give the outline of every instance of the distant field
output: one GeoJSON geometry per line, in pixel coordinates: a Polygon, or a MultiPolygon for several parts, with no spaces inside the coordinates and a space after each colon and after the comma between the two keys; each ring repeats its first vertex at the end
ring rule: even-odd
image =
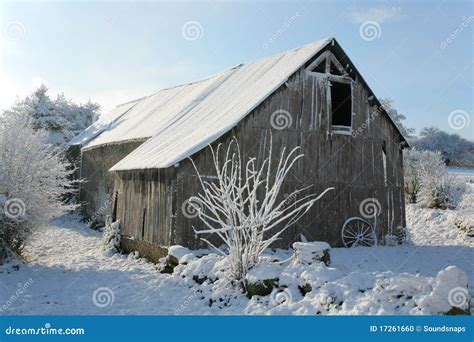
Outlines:
{"type": "Polygon", "coordinates": [[[449,166],[448,169],[449,172],[454,174],[465,175],[470,175],[474,176],[474,168],[464,167],[455,167],[449,166]]]}

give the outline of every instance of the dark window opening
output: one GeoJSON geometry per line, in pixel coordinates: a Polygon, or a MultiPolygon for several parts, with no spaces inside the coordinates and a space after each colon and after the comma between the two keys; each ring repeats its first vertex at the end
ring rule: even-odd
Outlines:
{"type": "Polygon", "coordinates": [[[335,64],[331,60],[330,67],[330,74],[342,76],[342,74],[335,64]]]}
{"type": "Polygon", "coordinates": [[[323,59],[318,65],[311,70],[313,72],[324,73],[326,72],[325,67],[326,69],[326,59],[323,59]]]}
{"type": "Polygon", "coordinates": [[[332,117],[332,123],[333,131],[346,130],[348,127],[350,132],[352,117],[352,95],[351,84],[345,83],[335,82],[331,82],[331,88],[330,86],[331,95],[332,117]]]}
{"type": "Polygon", "coordinates": [[[146,214],[146,208],[143,209],[142,222],[142,230],[141,232],[142,240],[144,240],[145,234],[145,230],[146,214]]]}

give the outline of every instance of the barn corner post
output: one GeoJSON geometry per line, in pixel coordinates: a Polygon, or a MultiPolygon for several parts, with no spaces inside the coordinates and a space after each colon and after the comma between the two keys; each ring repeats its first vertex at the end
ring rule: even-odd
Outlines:
{"type": "Polygon", "coordinates": [[[114,191],[119,194],[116,203],[117,220],[120,220],[121,240],[121,249],[126,253],[138,251],[140,255],[154,262],[158,263],[161,257],[165,256],[170,242],[173,217],[172,213],[173,193],[171,189],[174,174],[168,170],[156,169],[148,169],[146,170],[130,170],[112,171],[115,177],[114,191]]]}

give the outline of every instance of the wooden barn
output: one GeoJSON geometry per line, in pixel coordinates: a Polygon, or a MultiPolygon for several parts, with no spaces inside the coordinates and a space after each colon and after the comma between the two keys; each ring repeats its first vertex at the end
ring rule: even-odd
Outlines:
{"type": "Polygon", "coordinates": [[[188,157],[192,158],[201,173],[212,178],[213,174],[212,156],[206,145],[227,144],[233,136],[238,139],[244,159],[251,157],[261,158],[268,150],[268,140],[271,133],[275,155],[284,147],[301,146],[304,158],[298,161],[284,185],[284,194],[310,184],[316,194],[331,186],[335,188],[312,207],[309,213],[284,233],[278,247],[287,248],[303,234],[306,239],[327,241],[331,246],[352,245],[345,240],[342,229],[364,230],[366,225],[379,243],[384,243],[387,237],[397,237],[405,223],[403,183],[403,149],[407,144],[405,139],[335,39],[329,38],[289,51],[238,66],[202,80],[162,90],[154,94],[117,107],[73,140],[71,144],[81,148],[81,175],[87,181],[81,185],[80,197],[87,218],[101,222],[106,214],[121,221],[122,246],[126,251],[137,250],[151,259],[159,257],[168,246],[178,244],[194,248],[202,246],[192,228],[201,226],[199,219],[187,211],[188,199],[201,190],[196,173],[188,157]]]}

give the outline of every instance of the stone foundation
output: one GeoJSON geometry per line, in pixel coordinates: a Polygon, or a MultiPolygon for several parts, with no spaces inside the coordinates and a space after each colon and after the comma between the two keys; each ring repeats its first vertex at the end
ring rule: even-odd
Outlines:
{"type": "Polygon", "coordinates": [[[159,263],[159,259],[166,256],[168,252],[167,248],[165,248],[156,244],[151,243],[144,241],[136,240],[126,236],[121,235],[121,243],[120,247],[124,253],[130,253],[138,250],[140,256],[145,258],[150,261],[154,263],[159,263]]]}

